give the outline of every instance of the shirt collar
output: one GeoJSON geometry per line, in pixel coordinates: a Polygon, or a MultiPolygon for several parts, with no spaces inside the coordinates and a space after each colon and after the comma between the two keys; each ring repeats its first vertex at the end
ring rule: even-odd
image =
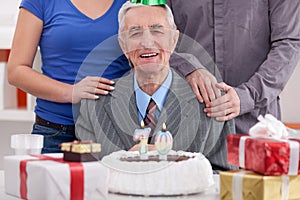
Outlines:
{"type": "Polygon", "coordinates": [[[168,74],[166,78],[163,83],[155,93],[151,96],[142,91],[138,85],[136,78],[136,74],[134,72],[134,86],[136,101],[139,112],[141,114],[142,118],[145,118],[146,112],[147,107],[151,98],[154,100],[157,106],[160,111],[162,110],[163,106],[169,90],[171,86],[172,80],[172,74],[169,68],[168,74]]]}

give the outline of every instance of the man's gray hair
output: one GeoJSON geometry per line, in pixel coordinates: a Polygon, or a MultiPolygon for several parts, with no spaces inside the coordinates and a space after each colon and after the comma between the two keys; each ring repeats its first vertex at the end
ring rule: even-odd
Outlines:
{"type": "MultiPolygon", "coordinates": [[[[124,27],[124,21],[126,12],[130,9],[134,7],[139,7],[143,6],[146,7],[150,7],[147,5],[132,3],[130,1],[126,1],[122,6],[119,11],[118,17],[119,27],[119,35],[120,35],[124,27]]],[[[170,25],[171,29],[177,30],[175,29],[177,29],[172,12],[169,6],[165,4],[166,5],[158,5],[160,6],[164,8],[165,8],[167,15],[167,19],[170,25]]]]}

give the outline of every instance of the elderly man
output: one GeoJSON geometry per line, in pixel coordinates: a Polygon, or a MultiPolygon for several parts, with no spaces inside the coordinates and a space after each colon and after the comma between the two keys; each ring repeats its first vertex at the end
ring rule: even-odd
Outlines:
{"type": "Polygon", "coordinates": [[[233,121],[219,122],[206,116],[203,110],[205,104],[200,104],[187,82],[174,71],[170,69],[169,62],[170,56],[174,49],[179,35],[171,11],[167,5],[157,6],[148,6],[126,2],[119,11],[119,42],[122,49],[132,66],[131,72],[126,76],[116,80],[115,90],[109,96],[102,96],[97,100],[82,100],[79,117],[76,123],[76,136],[82,140],[92,140],[102,144],[101,157],[118,150],[131,150],[136,144],[133,140],[134,129],[140,128],[140,123],[143,119],[147,125],[152,128],[149,143],[153,145],[155,133],[161,129],[164,122],[167,126],[167,130],[173,135],[173,149],[203,153],[210,161],[215,169],[228,169],[232,168],[227,164],[226,147],[226,134],[235,132],[233,121]]]}

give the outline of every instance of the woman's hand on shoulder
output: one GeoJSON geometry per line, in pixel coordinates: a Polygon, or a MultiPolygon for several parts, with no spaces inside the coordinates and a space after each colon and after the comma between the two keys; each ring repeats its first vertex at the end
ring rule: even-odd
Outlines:
{"type": "Polygon", "coordinates": [[[72,94],[72,103],[77,103],[83,98],[89,99],[93,99],[95,100],[99,98],[99,95],[107,95],[110,91],[115,90],[113,86],[114,82],[108,79],[100,77],[91,76],[87,76],[79,82],[75,84],[74,83],[72,94]]]}

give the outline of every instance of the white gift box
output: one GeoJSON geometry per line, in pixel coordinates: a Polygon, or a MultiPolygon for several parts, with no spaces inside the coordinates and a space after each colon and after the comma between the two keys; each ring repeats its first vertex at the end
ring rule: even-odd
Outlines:
{"type": "MultiPolygon", "coordinates": [[[[14,156],[5,156],[4,159],[5,181],[5,192],[8,194],[21,197],[21,182],[20,171],[21,169],[20,164],[22,160],[28,160],[25,169],[27,173],[27,177],[25,182],[27,189],[27,199],[32,200],[51,200],[55,199],[59,200],[82,199],[77,196],[72,195],[74,191],[78,193],[78,189],[80,192],[80,185],[83,189],[83,196],[85,200],[98,199],[107,199],[108,191],[108,182],[109,170],[99,162],[94,162],[72,163],[76,165],[80,163],[83,168],[83,181],[79,181],[71,175],[69,164],[50,160],[40,160],[36,157],[25,155],[16,155],[14,156]],[[71,190],[71,178],[73,178],[74,187],[73,192],[71,190]]],[[[62,154],[47,154],[47,156],[62,158],[62,154]]]]}

